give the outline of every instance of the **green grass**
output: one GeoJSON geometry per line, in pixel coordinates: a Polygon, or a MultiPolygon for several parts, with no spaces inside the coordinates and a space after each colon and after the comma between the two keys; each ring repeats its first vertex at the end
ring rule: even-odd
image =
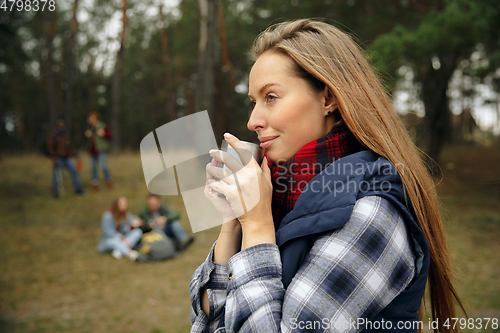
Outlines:
{"type": "MultiPolygon", "coordinates": [[[[500,172],[500,151],[498,146],[487,147],[475,146],[457,146],[447,148],[443,155],[443,168],[444,174],[441,182],[438,187],[449,247],[457,268],[457,289],[464,302],[470,318],[483,318],[488,317],[500,319],[500,172]]],[[[490,329],[482,331],[494,332],[490,329]]]]}
{"type": "MultiPolygon", "coordinates": [[[[115,185],[111,190],[105,188],[93,193],[88,188],[90,181],[89,162],[85,155],[83,160],[82,183],[87,184],[87,193],[84,197],[74,196],[67,172],[63,172],[66,197],[57,201],[50,196],[50,161],[42,157],[32,155],[9,157],[4,156],[0,162],[0,252],[2,256],[0,268],[0,332],[189,332],[189,281],[192,273],[205,257],[217,234],[215,229],[196,234],[196,242],[182,256],[166,262],[141,264],[123,260],[117,261],[109,255],[98,254],[94,248],[100,236],[100,216],[107,209],[114,198],[122,194],[128,196],[131,211],[137,213],[144,205],[147,192],[139,154],[126,153],[109,157],[109,164],[114,177],[115,185]]],[[[181,222],[187,230],[191,230],[187,220],[181,196],[165,198],[168,203],[183,212],[181,222]]]]}
{"type": "MultiPolygon", "coordinates": [[[[91,193],[89,189],[90,177],[88,157],[83,153],[82,181],[88,193],[82,197],[74,195],[67,172],[63,171],[66,197],[57,201],[50,196],[51,162],[43,157],[34,155],[2,156],[0,162],[0,332],[135,332],[139,333],[186,332],[190,330],[189,313],[189,281],[193,272],[205,258],[218,233],[217,227],[197,234],[195,243],[180,256],[167,262],[142,264],[113,259],[110,255],[97,254],[95,246],[100,236],[100,217],[117,195],[127,195],[132,213],[142,208],[147,193],[139,155],[133,152],[109,156],[109,164],[115,180],[114,188],[91,193]]],[[[442,203],[449,246],[458,269],[457,288],[466,305],[470,317],[500,317],[500,243],[500,176],[498,172],[500,164],[499,147],[447,147],[443,154],[444,176],[438,188],[442,203]],[[446,166],[455,162],[455,168],[449,171],[446,166]]],[[[181,223],[190,231],[181,196],[162,198],[182,213],[181,223]]]]}

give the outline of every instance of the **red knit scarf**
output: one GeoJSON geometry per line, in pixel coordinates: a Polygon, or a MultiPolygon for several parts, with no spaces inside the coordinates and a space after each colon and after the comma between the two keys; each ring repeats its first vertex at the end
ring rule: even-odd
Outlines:
{"type": "Polygon", "coordinates": [[[357,140],[351,132],[340,128],[335,128],[326,135],[326,136],[306,144],[289,160],[282,164],[270,164],[273,189],[272,207],[275,229],[277,230],[284,216],[292,210],[298,198],[309,181],[311,180],[330,164],[334,161],[343,157],[365,149],[357,140]]]}

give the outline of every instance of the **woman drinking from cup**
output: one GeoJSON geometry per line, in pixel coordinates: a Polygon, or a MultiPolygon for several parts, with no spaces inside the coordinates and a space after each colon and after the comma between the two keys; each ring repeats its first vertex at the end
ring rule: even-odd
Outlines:
{"type": "Polygon", "coordinates": [[[416,149],[373,71],[359,47],[345,34],[329,24],[305,19],[276,25],[259,35],[251,51],[255,61],[249,76],[249,95],[253,108],[247,127],[255,132],[267,154],[260,167],[236,137],[226,133],[225,140],[238,151],[241,162],[224,152],[216,150],[209,152],[214,160],[207,167],[207,184],[204,192],[225,219],[220,233],[206,260],[193,275],[190,288],[192,332],[244,332],[351,331],[418,331],[419,311],[427,282],[429,282],[433,318],[439,320],[441,332],[457,331],[452,327],[441,326],[447,318],[455,317],[454,300],[460,302],[452,283],[450,258],[444,238],[436,192],[416,149]],[[240,205],[240,198],[259,199],[248,205],[240,205]],[[230,172],[215,166],[222,161],[230,172]]]}

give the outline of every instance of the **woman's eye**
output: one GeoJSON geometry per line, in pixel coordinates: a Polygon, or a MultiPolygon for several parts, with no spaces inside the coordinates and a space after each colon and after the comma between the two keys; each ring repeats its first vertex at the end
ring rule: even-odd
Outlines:
{"type": "Polygon", "coordinates": [[[250,101],[250,105],[252,109],[255,107],[256,103],[255,101],[250,101]]]}
{"type": "Polygon", "coordinates": [[[276,96],[271,95],[267,94],[265,97],[265,99],[266,103],[271,102],[276,99],[276,96]]]}

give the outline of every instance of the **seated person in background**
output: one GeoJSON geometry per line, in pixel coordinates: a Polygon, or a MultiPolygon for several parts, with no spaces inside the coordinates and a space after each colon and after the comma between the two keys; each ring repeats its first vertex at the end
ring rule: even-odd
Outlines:
{"type": "Polygon", "coordinates": [[[127,256],[130,260],[134,261],[138,258],[139,253],[131,248],[138,243],[141,238],[143,232],[139,227],[143,224],[139,218],[128,212],[128,202],[126,197],[121,196],[113,201],[111,208],[102,215],[101,223],[102,233],[101,239],[96,247],[98,252],[111,252],[112,256],[117,259],[121,259],[123,256],[127,256]]]}
{"type": "Polygon", "coordinates": [[[186,249],[193,241],[195,239],[187,234],[178,220],[180,215],[177,211],[166,205],[160,202],[160,197],[155,194],[149,194],[147,197],[147,203],[144,208],[139,214],[139,217],[143,220],[143,224],[140,228],[145,233],[155,229],[159,229],[163,230],[166,236],[174,240],[176,246],[176,250],[180,251],[186,249]]]}

